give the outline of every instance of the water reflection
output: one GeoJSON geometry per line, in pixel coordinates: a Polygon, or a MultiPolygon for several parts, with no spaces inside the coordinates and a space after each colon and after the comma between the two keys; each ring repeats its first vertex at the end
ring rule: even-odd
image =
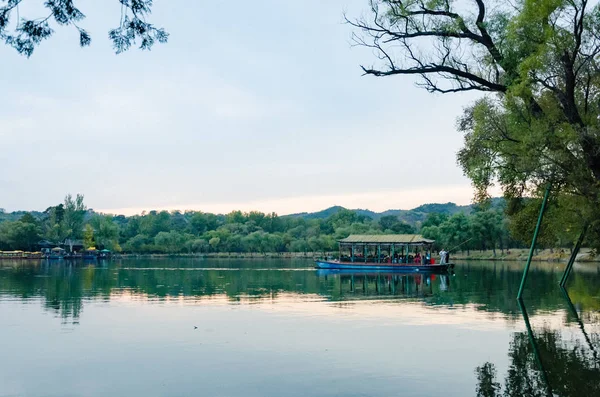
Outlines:
{"type": "MultiPolygon", "coordinates": [[[[321,271],[312,269],[310,261],[281,261],[273,260],[262,262],[237,260],[128,260],[94,264],[60,264],[45,262],[37,264],[0,261],[0,297],[25,300],[42,297],[45,307],[58,313],[65,318],[78,318],[86,300],[95,299],[110,299],[111,295],[125,292],[158,300],[175,297],[191,300],[224,295],[229,301],[273,299],[282,294],[311,295],[327,301],[339,301],[369,299],[388,299],[417,300],[431,306],[449,306],[456,307],[471,305],[482,311],[501,314],[515,321],[521,319],[521,310],[515,298],[521,275],[521,264],[467,264],[459,266],[453,274],[399,274],[321,271]]],[[[557,286],[561,273],[561,267],[540,265],[532,268],[526,296],[527,306],[530,313],[561,311],[565,309],[565,301],[557,286]]],[[[600,272],[597,266],[587,267],[587,272],[576,272],[569,286],[570,294],[587,316],[600,310],[600,272]]],[[[567,321],[577,321],[570,316],[567,321]]]]}
{"type": "MultiPolygon", "coordinates": [[[[130,260],[82,264],[0,262],[0,304],[9,309],[28,303],[58,316],[66,323],[98,341],[114,326],[94,317],[104,315],[108,318],[125,310],[114,303],[127,298],[135,307],[164,307],[163,312],[129,320],[130,311],[119,324],[122,330],[145,327],[142,335],[155,338],[153,343],[140,342],[137,333],[134,341],[142,351],[156,349],[169,338],[145,319],[163,318],[163,326],[187,321],[189,314],[162,302],[183,301],[193,308],[209,307],[219,300],[225,307],[220,311],[202,311],[217,324],[205,325],[208,330],[227,320],[209,343],[211,333],[203,334],[205,345],[189,344],[185,348],[218,361],[226,342],[217,338],[222,333],[231,332],[228,338],[239,338],[239,343],[223,365],[223,372],[245,359],[238,354],[239,349],[256,346],[255,354],[276,351],[261,361],[282,360],[271,369],[275,375],[287,365],[296,365],[306,351],[316,354],[313,345],[334,334],[320,352],[319,360],[309,354],[304,365],[306,380],[326,371],[334,371],[320,381],[324,388],[335,374],[346,382],[350,391],[369,382],[358,382],[373,365],[370,360],[390,356],[373,369],[372,379],[378,385],[402,385],[409,395],[425,395],[426,374],[433,374],[433,382],[454,382],[456,389],[448,387],[448,395],[509,396],[550,396],[600,395],[600,364],[598,358],[600,343],[600,274],[598,266],[592,265],[576,268],[565,291],[558,287],[563,265],[533,264],[522,306],[516,299],[523,264],[490,263],[470,263],[458,266],[453,274],[399,274],[317,271],[309,261],[171,260],[130,260]],[[272,306],[271,311],[288,312],[293,305],[305,307],[307,315],[289,314],[295,322],[277,321],[253,312],[232,315],[231,310],[249,303],[272,306]],[[322,320],[313,321],[312,315],[319,310],[331,318],[340,313],[330,309],[341,308],[356,315],[344,325],[322,320]],[[252,341],[234,331],[254,322],[257,316],[270,325],[264,329],[256,328],[252,341]],[[309,331],[315,336],[298,353],[288,341],[288,335],[295,335],[295,342],[309,331]],[[353,375],[351,371],[362,363],[359,357],[370,357],[366,366],[353,375]],[[318,362],[327,367],[311,373],[307,370],[318,362]],[[275,336],[262,340],[258,338],[272,328],[275,336]],[[295,354],[286,362],[281,353],[282,349],[295,354]],[[337,348],[337,358],[331,361],[329,349],[337,348]],[[385,351],[374,352],[373,344],[384,346],[385,351]],[[95,311],[85,317],[86,307],[95,307],[95,311]],[[419,380],[416,386],[406,386],[407,381],[419,380]],[[367,333],[364,344],[354,344],[367,333]],[[402,364],[402,371],[388,368],[402,364]],[[467,384],[466,391],[459,389],[461,382],[467,384]],[[276,335],[287,335],[280,342],[276,335]],[[350,345],[361,353],[346,349],[350,345]],[[159,305],[145,305],[146,300],[159,305]]],[[[0,327],[0,337],[8,333],[20,344],[36,337],[37,332],[19,342],[17,333],[0,327]]],[[[91,353],[96,354],[112,346],[119,347],[112,336],[91,353]]],[[[162,350],[163,355],[174,358],[182,349],[162,350]]],[[[176,369],[180,372],[197,360],[191,357],[176,369]]],[[[173,324],[169,332],[184,338],[173,324]]],[[[37,325],[36,314],[30,314],[31,324],[37,325]]],[[[386,395],[381,388],[372,393],[386,395]]],[[[66,339],[62,350],[70,349],[66,339]]],[[[433,389],[443,390],[440,383],[433,389]]]]}
{"type": "Polygon", "coordinates": [[[450,280],[454,273],[435,274],[419,273],[396,273],[345,271],[319,270],[316,273],[318,277],[322,277],[327,281],[332,278],[339,286],[339,291],[333,299],[370,299],[395,298],[430,298],[434,296],[434,290],[439,293],[448,292],[450,285],[450,280]]]}
{"type": "Polygon", "coordinates": [[[509,349],[510,366],[503,385],[497,379],[495,364],[488,362],[476,368],[478,382],[476,390],[479,397],[514,396],[550,397],[555,396],[593,396],[600,395],[600,362],[597,355],[597,350],[600,340],[598,333],[588,334],[566,289],[561,288],[565,301],[573,320],[577,323],[583,337],[583,341],[574,334],[572,329],[554,329],[545,323],[534,332],[526,306],[526,302],[518,300],[526,328],[526,332],[514,332],[509,349]]]}

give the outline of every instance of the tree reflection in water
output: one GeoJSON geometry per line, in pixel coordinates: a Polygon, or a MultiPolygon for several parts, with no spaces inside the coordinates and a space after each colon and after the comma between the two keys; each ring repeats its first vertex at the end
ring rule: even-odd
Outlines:
{"type": "Polygon", "coordinates": [[[519,301],[527,331],[514,333],[509,348],[510,365],[504,383],[504,391],[497,380],[497,373],[494,365],[488,362],[476,368],[478,382],[476,392],[478,397],[488,397],[507,396],[514,397],[529,396],[533,397],[568,396],[600,396],[600,365],[596,352],[599,342],[598,334],[588,335],[567,292],[563,289],[566,302],[584,337],[585,343],[578,339],[566,340],[562,331],[550,329],[546,324],[534,334],[524,302],[519,301]]]}
{"type": "Polygon", "coordinates": [[[0,262],[0,300],[40,301],[47,310],[54,312],[65,321],[78,322],[85,305],[90,301],[109,300],[122,294],[160,301],[173,297],[194,300],[218,296],[233,302],[271,300],[281,295],[308,295],[335,302],[354,300],[390,299],[401,305],[405,300],[418,301],[427,306],[458,307],[463,306],[504,318],[510,326],[524,319],[527,326],[529,316],[546,315],[572,326],[548,324],[513,333],[508,350],[510,364],[504,380],[498,380],[496,365],[487,362],[476,369],[477,383],[474,388],[478,396],[547,396],[550,392],[560,396],[600,396],[600,373],[598,360],[599,336],[589,325],[600,324],[600,272],[592,266],[587,273],[576,271],[570,279],[569,294],[583,310],[578,313],[571,301],[557,286],[563,271],[555,266],[532,265],[526,296],[527,310],[522,310],[515,298],[522,273],[522,266],[503,263],[466,264],[457,267],[455,276],[439,275],[361,274],[322,274],[311,268],[311,262],[275,261],[170,260],[143,260],[88,264],[36,264],[0,262]],[[574,332],[579,338],[570,337],[574,332]]]}
{"type": "MultiPolygon", "coordinates": [[[[456,276],[434,275],[369,274],[324,274],[311,268],[313,262],[284,260],[277,261],[161,259],[157,260],[131,260],[92,264],[46,263],[38,264],[0,261],[0,294],[23,300],[40,299],[46,307],[66,319],[78,319],[86,301],[107,299],[123,293],[155,300],[163,300],[172,297],[196,300],[206,297],[221,296],[231,301],[272,299],[282,294],[316,295],[330,301],[339,301],[359,299],[417,299],[430,306],[468,306],[493,314],[500,313],[511,321],[520,321],[521,311],[515,299],[522,272],[521,267],[502,263],[465,264],[458,266],[456,276]]],[[[539,268],[533,265],[529,282],[530,290],[527,297],[528,309],[532,314],[565,310],[564,298],[556,289],[562,272],[553,267],[539,268]]],[[[585,274],[573,273],[571,296],[587,308],[587,312],[600,310],[600,272],[595,271],[585,274]]]]}

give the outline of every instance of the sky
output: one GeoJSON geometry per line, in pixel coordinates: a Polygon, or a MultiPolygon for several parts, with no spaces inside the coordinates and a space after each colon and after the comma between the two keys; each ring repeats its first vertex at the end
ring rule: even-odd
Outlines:
{"type": "MultiPolygon", "coordinates": [[[[151,51],[132,50],[115,56],[106,33],[118,24],[120,9],[117,0],[103,1],[80,0],[77,4],[88,17],[81,25],[92,34],[92,47],[81,49],[75,29],[60,28],[27,59],[6,46],[0,46],[0,207],[9,210],[43,210],[62,201],[66,193],[84,193],[87,206],[101,212],[131,214],[153,209],[198,210],[225,213],[235,209],[271,211],[283,214],[324,209],[333,205],[376,210],[407,209],[429,202],[470,203],[474,190],[456,163],[456,153],[462,146],[462,137],[454,125],[463,108],[478,96],[471,94],[433,95],[415,86],[414,76],[376,77],[362,76],[360,65],[371,65],[377,61],[370,49],[351,46],[351,27],[343,23],[343,12],[355,17],[367,12],[368,0],[240,1],[209,1],[155,0],[151,21],[170,32],[169,44],[156,44],[151,51]]],[[[29,17],[42,15],[39,8],[21,9],[29,17]]],[[[42,0],[27,0],[31,5],[42,0]]]]}

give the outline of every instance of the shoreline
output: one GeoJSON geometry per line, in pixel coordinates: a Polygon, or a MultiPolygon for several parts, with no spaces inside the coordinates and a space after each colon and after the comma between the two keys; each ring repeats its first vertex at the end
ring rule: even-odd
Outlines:
{"type": "MultiPolygon", "coordinates": [[[[336,256],[337,252],[321,253],[294,253],[286,252],[284,253],[190,253],[168,254],[118,254],[113,256],[112,259],[163,259],[168,258],[179,259],[244,259],[253,260],[276,259],[301,260],[314,260],[328,256],[336,256]]],[[[529,251],[528,249],[515,249],[502,252],[498,252],[494,255],[493,251],[478,251],[451,253],[451,261],[461,261],[522,262],[526,261],[529,251]]],[[[567,263],[571,253],[567,250],[547,250],[540,250],[533,256],[532,261],[536,262],[559,263],[567,263]]],[[[593,256],[589,249],[585,249],[577,255],[576,262],[595,263],[600,263],[600,256],[593,256]]],[[[45,259],[35,258],[0,258],[0,262],[6,260],[31,262],[32,261],[42,261],[45,259]]],[[[71,261],[69,258],[63,261],[71,261]]]]}
{"type": "MultiPolygon", "coordinates": [[[[495,254],[492,250],[482,251],[472,251],[468,253],[464,251],[456,253],[451,253],[451,260],[460,260],[469,261],[473,260],[484,261],[509,261],[513,262],[522,261],[526,261],[529,254],[529,249],[514,249],[502,251],[497,250],[495,254]]],[[[541,249],[535,251],[532,261],[538,262],[561,263],[567,263],[571,254],[570,250],[566,249],[541,249]]],[[[593,253],[590,249],[582,248],[576,257],[575,262],[600,263],[600,256],[593,253]]]]}
{"type": "MultiPolygon", "coordinates": [[[[328,256],[336,257],[339,252],[316,253],[292,253],[288,252],[280,253],[200,253],[178,254],[122,254],[118,256],[121,258],[190,258],[223,259],[295,259],[314,260],[328,256]]],[[[484,251],[478,251],[451,253],[451,260],[470,261],[497,261],[520,262],[526,261],[527,257],[529,253],[529,249],[511,249],[504,252],[497,250],[495,256],[492,250],[484,251]]],[[[562,263],[567,263],[571,254],[569,250],[559,249],[546,249],[542,250],[538,250],[531,260],[537,262],[562,263]]],[[[576,258],[576,262],[581,262],[600,263],[600,255],[593,256],[589,249],[582,249],[576,258]]]]}

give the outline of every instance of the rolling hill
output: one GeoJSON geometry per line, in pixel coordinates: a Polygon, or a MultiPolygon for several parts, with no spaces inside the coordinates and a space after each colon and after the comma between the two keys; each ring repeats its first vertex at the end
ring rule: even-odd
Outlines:
{"type": "MultiPolygon", "coordinates": [[[[366,209],[349,209],[361,215],[366,216],[374,220],[377,220],[384,216],[397,216],[399,219],[412,225],[425,219],[429,213],[442,213],[450,216],[461,212],[468,214],[472,211],[475,205],[471,204],[461,206],[451,202],[446,203],[432,203],[424,204],[409,210],[392,209],[381,212],[376,212],[366,209]]],[[[316,212],[310,213],[306,212],[287,215],[283,217],[292,217],[308,219],[325,219],[338,212],[347,209],[341,206],[335,206],[316,212]]],[[[492,207],[501,206],[504,201],[502,198],[494,198],[492,201],[492,207]]]]}

